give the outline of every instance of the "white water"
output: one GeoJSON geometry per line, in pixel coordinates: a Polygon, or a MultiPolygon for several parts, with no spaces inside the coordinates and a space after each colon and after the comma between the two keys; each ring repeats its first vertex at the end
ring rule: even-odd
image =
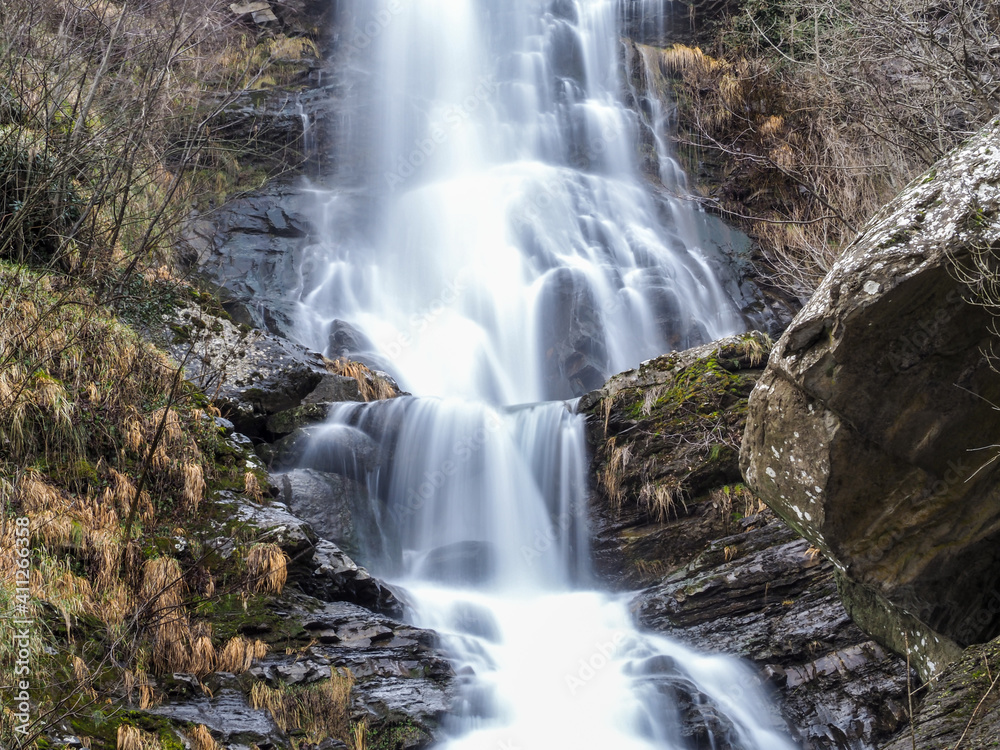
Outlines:
{"type": "MultiPolygon", "coordinates": [[[[414,599],[417,623],[442,632],[466,686],[449,722],[447,748],[683,748],[676,696],[684,693],[715,719],[709,746],[767,750],[790,747],[773,729],[751,674],[733,660],[698,655],[665,639],[636,632],[624,602],[587,589],[586,452],[583,421],[565,401],[648,357],[740,330],[742,321],[714,276],[711,252],[703,246],[704,218],[686,201],[656,196],[639,176],[635,156],[639,120],[622,105],[615,3],[611,0],[391,0],[378,4],[343,2],[341,19],[356,29],[340,36],[356,69],[357,117],[343,127],[333,188],[314,191],[326,241],[306,249],[299,289],[303,341],[333,356],[344,352],[387,368],[416,396],[379,404],[336,406],[309,451],[328,468],[363,479],[380,505],[383,548],[399,548],[371,566],[405,586],[414,599]]],[[[661,179],[676,174],[661,162],[661,179]]]]}

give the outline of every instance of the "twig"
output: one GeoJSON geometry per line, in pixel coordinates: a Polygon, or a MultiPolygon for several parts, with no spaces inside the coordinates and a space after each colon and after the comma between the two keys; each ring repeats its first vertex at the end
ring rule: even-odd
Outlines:
{"type": "MultiPolygon", "coordinates": [[[[1000,672],[997,677],[993,678],[991,683],[986,692],[980,700],[973,712],[961,736],[952,750],[957,750],[971,727],[972,723],[981,707],[1000,679],[1000,672]]],[[[986,663],[987,673],[989,676],[989,662],[984,654],[984,660],[986,663]]]]}
{"type": "Polygon", "coordinates": [[[913,703],[912,676],[912,672],[910,664],[910,651],[907,634],[904,630],[904,644],[906,652],[907,691],[908,703],[909,721],[911,733],[911,740],[912,750],[916,750],[916,742],[913,703]]]}

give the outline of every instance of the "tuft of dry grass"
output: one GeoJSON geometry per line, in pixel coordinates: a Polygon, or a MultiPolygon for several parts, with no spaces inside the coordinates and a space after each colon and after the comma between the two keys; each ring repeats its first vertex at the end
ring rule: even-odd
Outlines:
{"type": "Polygon", "coordinates": [[[764,502],[753,493],[749,488],[742,484],[724,486],[711,491],[711,501],[718,514],[726,518],[730,517],[734,512],[745,518],[763,512],[766,508],[764,502]]]}
{"type": "Polygon", "coordinates": [[[183,500],[187,503],[196,511],[205,494],[207,488],[201,463],[193,460],[184,462],[180,465],[180,472],[183,479],[183,500]]]}
{"type": "Polygon", "coordinates": [[[256,475],[253,471],[247,470],[244,475],[244,493],[255,502],[259,503],[263,500],[264,494],[261,485],[256,475]]]}
{"type": "Polygon", "coordinates": [[[218,655],[216,665],[218,671],[241,674],[249,670],[255,660],[262,659],[268,652],[267,644],[259,640],[250,641],[242,636],[235,636],[229,640],[218,655]]]}
{"type": "Polygon", "coordinates": [[[611,503],[612,508],[617,512],[621,510],[625,497],[623,485],[624,473],[632,458],[631,448],[628,444],[619,446],[614,438],[610,438],[607,443],[606,451],[608,457],[604,468],[599,475],[599,480],[611,503]]]}
{"type": "Polygon", "coordinates": [[[758,366],[773,347],[773,343],[770,337],[766,334],[762,334],[763,342],[756,335],[747,335],[740,338],[743,357],[749,361],[752,367],[758,366]]]}
{"type": "Polygon", "coordinates": [[[256,709],[264,708],[270,712],[275,722],[283,731],[300,730],[308,742],[317,743],[327,738],[334,738],[354,745],[356,728],[352,728],[350,720],[351,694],[355,681],[350,669],[335,669],[331,673],[330,679],[301,688],[291,688],[283,684],[276,688],[272,688],[261,682],[255,683],[250,692],[250,705],[256,709]]]}
{"type": "Polygon", "coordinates": [[[122,724],[118,729],[116,746],[117,750],[162,750],[161,744],[156,737],[136,727],[126,724],[122,724]]]}
{"type": "Polygon", "coordinates": [[[362,721],[352,725],[351,739],[351,743],[352,750],[366,750],[367,732],[367,721],[362,721]]]}
{"type": "Polygon", "coordinates": [[[687,508],[682,487],[676,477],[672,477],[668,480],[657,483],[647,483],[642,486],[639,495],[639,504],[658,522],[667,522],[671,516],[676,518],[680,517],[679,507],[683,507],[686,513],[687,508]]]}
{"type": "Polygon", "coordinates": [[[190,731],[188,735],[192,745],[192,750],[221,750],[221,746],[216,741],[206,726],[200,723],[190,731]]]}
{"type": "Polygon", "coordinates": [[[246,562],[252,588],[259,593],[280,594],[287,580],[288,574],[288,557],[280,547],[273,543],[257,543],[251,547],[247,555],[246,562]]]}
{"type": "Polygon", "coordinates": [[[640,411],[643,416],[650,416],[653,408],[658,400],[662,397],[666,389],[663,385],[648,388],[643,395],[643,402],[640,411]]]}
{"type": "Polygon", "coordinates": [[[155,698],[151,683],[147,673],[142,669],[138,667],[134,670],[126,670],[123,675],[123,685],[128,702],[132,705],[138,705],[140,709],[146,710],[155,705],[155,698]]]}
{"type": "Polygon", "coordinates": [[[357,381],[361,397],[367,402],[393,398],[399,394],[390,383],[361,363],[345,359],[326,360],[326,366],[329,371],[345,377],[351,377],[357,381]]]}

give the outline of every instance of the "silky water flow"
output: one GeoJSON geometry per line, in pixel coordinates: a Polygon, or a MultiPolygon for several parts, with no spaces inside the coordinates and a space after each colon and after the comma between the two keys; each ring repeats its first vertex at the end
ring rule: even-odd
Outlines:
{"type": "MultiPolygon", "coordinates": [[[[667,153],[660,129],[666,115],[656,96],[630,110],[622,99],[645,97],[635,81],[623,80],[618,4],[609,0],[346,0],[338,4],[338,47],[345,56],[353,104],[339,125],[331,175],[312,191],[323,240],[304,249],[297,295],[302,342],[333,357],[343,353],[390,373],[414,396],[368,404],[336,404],[308,448],[308,460],[364,483],[375,507],[377,533],[369,534],[363,561],[376,573],[406,589],[417,624],[439,631],[463,684],[447,724],[445,747],[458,749],[683,748],[692,710],[704,717],[711,746],[767,750],[790,748],[748,668],[733,659],[706,655],[636,629],[624,600],[592,589],[586,515],[588,457],[582,417],[574,413],[574,398],[645,359],[742,330],[742,319],[715,276],[718,259],[704,241],[707,219],[684,195],[683,174],[667,153]],[[636,153],[644,128],[652,125],[649,139],[660,188],[641,175],[636,153]]],[[[641,55],[644,85],[652,86],[651,60],[641,55]]]]}

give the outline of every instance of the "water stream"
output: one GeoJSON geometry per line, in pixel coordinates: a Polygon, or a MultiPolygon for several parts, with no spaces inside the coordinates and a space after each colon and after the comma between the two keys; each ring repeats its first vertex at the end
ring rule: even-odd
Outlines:
{"type": "Polygon", "coordinates": [[[716,276],[717,258],[707,242],[707,218],[680,197],[682,176],[659,138],[660,191],[641,178],[635,155],[642,119],[624,106],[618,5],[611,0],[346,0],[339,5],[341,42],[351,54],[357,117],[342,129],[327,187],[313,191],[324,241],[305,249],[298,287],[300,340],[330,356],[347,355],[389,372],[414,396],[382,403],[336,405],[309,450],[365,484],[379,506],[378,534],[365,561],[374,572],[403,585],[413,599],[417,623],[441,632],[465,687],[448,724],[447,748],[684,748],[698,734],[700,746],[771,749],[790,747],[775,730],[749,671],[733,660],[700,655],[668,640],[636,631],[624,601],[589,589],[586,511],[588,461],[582,416],[574,414],[573,399],[644,359],[742,330],[743,322],[716,276]]]}

